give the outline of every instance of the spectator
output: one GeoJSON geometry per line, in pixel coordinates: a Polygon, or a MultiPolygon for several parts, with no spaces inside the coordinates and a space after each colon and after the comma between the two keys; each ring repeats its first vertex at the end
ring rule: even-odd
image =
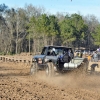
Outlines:
{"type": "Polygon", "coordinates": [[[76,57],[79,57],[79,52],[77,52],[76,57]]]}
{"type": "Polygon", "coordinates": [[[93,54],[93,58],[94,62],[98,62],[98,55],[96,50],[93,54]]]}
{"type": "Polygon", "coordinates": [[[72,60],[74,56],[70,49],[68,51],[69,61],[71,61],[72,60]]]}
{"type": "Polygon", "coordinates": [[[80,53],[80,58],[84,57],[83,56],[82,50],[80,53]]]}
{"type": "Polygon", "coordinates": [[[88,57],[88,61],[91,61],[91,55],[89,53],[88,57]]]}

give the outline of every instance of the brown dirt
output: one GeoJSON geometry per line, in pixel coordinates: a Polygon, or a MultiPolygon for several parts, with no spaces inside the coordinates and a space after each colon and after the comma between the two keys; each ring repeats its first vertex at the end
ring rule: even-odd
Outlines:
{"type": "MultiPolygon", "coordinates": [[[[38,75],[34,76],[33,76],[29,74],[30,68],[31,67],[25,64],[9,63],[0,62],[0,100],[100,100],[100,78],[99,71],[97,74],[91,75],[90,74],[86,75],[77,74],[70,73],[63,75],[58,75],[54,77],[50,78],[46,77],[44,74],[44,72],[39,72],[38,75]]],[[[100,69],[99,67],[98,69],[100,69]]]]}

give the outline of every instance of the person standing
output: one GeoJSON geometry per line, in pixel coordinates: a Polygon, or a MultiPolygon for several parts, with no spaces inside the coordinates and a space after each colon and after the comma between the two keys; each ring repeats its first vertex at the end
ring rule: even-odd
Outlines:
{"type": "Polygon", "coordinates": [[[88,57],[88,61],[91,61],[91,55],[89,53],[88,57]]]}
{"type": "Polygon", "coordinates": [[[98,54],[96,50],[93,54],[93,56],[94,62],[98,62],[98,54]]]}

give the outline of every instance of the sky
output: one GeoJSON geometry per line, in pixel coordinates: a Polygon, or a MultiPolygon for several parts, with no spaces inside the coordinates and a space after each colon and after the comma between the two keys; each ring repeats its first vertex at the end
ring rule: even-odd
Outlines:
{"type": "Polygon", "coordinates": [[[0,0],[0,4],[4,4],[3,3],[9,7],[17,8],[20,7],[25,7],[25,4],[32,4],[33,6],[40,7],[44,7],[47,13],[48,12],[51,14],[57,14],[55,13],[60,12],[64,14],[70,13],[68,14],[79,13],[84,16],[88,15],[92,15],[96,16],[97,19],[100,20],[100,0],[71,0],[73,1],[69,0],[0,0]]]}

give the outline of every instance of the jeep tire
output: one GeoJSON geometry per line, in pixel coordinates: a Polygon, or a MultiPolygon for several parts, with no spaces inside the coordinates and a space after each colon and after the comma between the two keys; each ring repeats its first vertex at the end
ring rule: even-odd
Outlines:
{"type": "Polygon", "coordinates": [[[30,73],[31,75],[35,75],[37,73],[38,69],[37,63],[35,62],[33,62],[32,66],[31,64],[30,73]]]}
{"type": "Polygon", "coordinates": [[[46,70],[46,76],[51,77],[55,75],[54,64],[52,62],[48,62],[46,68],[45,72],[46,70]]]}

